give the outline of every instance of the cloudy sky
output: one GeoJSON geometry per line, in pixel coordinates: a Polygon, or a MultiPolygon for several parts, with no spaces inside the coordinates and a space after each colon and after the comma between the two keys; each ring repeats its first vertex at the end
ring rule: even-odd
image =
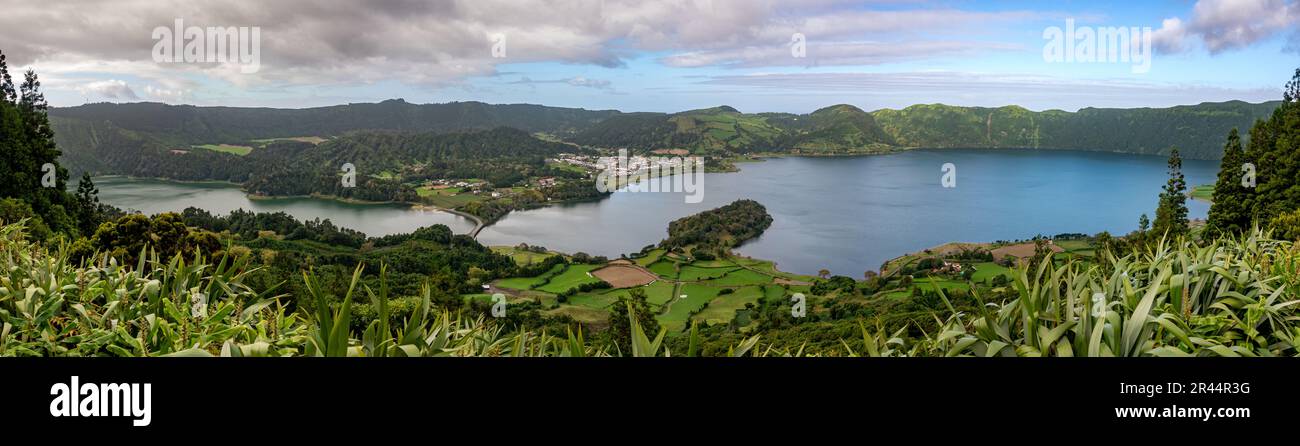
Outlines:
{"type": "MultiPolygon", "coordinates": [[[[525,103],[632,111],[676,111],[727,104],[744,111],[807,112],[826,105],[848,103],[870,110],[928,103],[993,106],[1019,104],[1031,109],[1162,106],[1237,99],[1255,102],[1280,98],[1281,87],[1300,63],[1300,6],[1293,0],[1040,1],[808,0],[446,0],[442,1],[172,0],[58,1],[0,0],[0,46],[12,68],[37,70],[52,104],[59,106],[105,101],[122,102],[151,101],[205,105],[304,107],[400,98],[417,103],[474,100],[495,103],[525,103]],[[1063,30],[1073,21],[1078,42],[1089,41],[1082,28],[1150,28],[1152,58],[1148,70],[1131,61],[1051,62],[1044,55],[1052,27],[1063,30]],[[183,47],[201,39],[184,36],[184,27],[249,27],[258,61],[185,62],[183,47]],[[167,37],[178,19],[182,22],[181,36],[167,37]],[[168,56],[162,42],[177,43],[182,44],[168,56]]],[[[203,49],[198,57],[238,53],[203,49]]]]}

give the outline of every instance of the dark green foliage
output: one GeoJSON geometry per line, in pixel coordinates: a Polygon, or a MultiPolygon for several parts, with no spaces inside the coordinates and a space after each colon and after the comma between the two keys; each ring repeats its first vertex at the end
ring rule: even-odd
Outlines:
{"type": "Polygon", "coordinates": [[[659,113],[628,113],[611,117],[574,136],[571,141],[581,144],[602,147],[614,147],[650,150],[662,148],[672,148],[692,145],[699,139],[698,135],[678,133],[676,125],[668,120],[670,115],[659,113]]]}
{"type": "MultiPolygon", "coordinates": [[[[589,291],[608,289],[612,287],[609,283],[602,281],[586,283],[571,288],[557,294],[557,297],[565,299],[560,302],[567,302],[567,298],[578,293],[591,292],[589,291]]],[[[643,291],[638,289],[634,291],[643,291]]]]}
{"type": "Polygon", "coordinates": [[[397,234],[389,235],[373,239],[373,244],[375,247],[394,246],[412,240],[422,240],[441,244],[445,244],[449,243],[454,234],[446,225],[438,224],[419,228],[408,234],[397,234]]]}
{"type": "Polygon", "coordinates": [[[1246,153],[1258,165],[1258,186],[1252,206],[1253,216],[1257,221],[1265,222],[1300,208],[1300,101],[1300,69],[1296,69],[1295,75],[1288,83],[1284,92],[1284,102],[1267,121],[1258,121],[1251,131],[1251,136],[1246,153]]]}
{"type": "MultiPolygon", "coordinates": [[[[272,196],[294,196],[317,195],[368,201],[416,202],[419,198],[411,185],[430,179],[457,178],[483,178],[496,187],[520,186],[531,176],[573,177],[574,173],[546,167],[544,159],[559,153],[576,151],[573,146],[537,139],[523,131],[502,127],[486,130],[446,134],[381,131],[354,132],[316,145],[294,141],[281,141],[268,144],[243,156],[200,149],[177,150],[154,135],[122,129],[111,123],[70,122],[60,134],[73,151],[66,158],[77,169],[84,172],[166,178],[180,180],[214,180],[241,183],[249,193],[272,196]],[[343,179],[345,163],[355,168],[354,185],[345,184],[343,179]]],[[[557,199],[591,198],[600,196],[591,182],[580,182],[592,186],[586,190],[570,186],[556,190],[557,199]]],[[[548,197],[539,195],[535,201],[544,202],[548,197]]]]}
{"type": "Polygon", "coordinates": [[[826,280],[820,280],[815,283],[810,290],[813,294],[820,295],[825,295],[833,292],[848,293],[852,293],[856,286],[856,282],[853,278],[845,276],[833,276],[826,280]]]}
{"type": "Polygon", "coordinates": [[[1229,234],[1239,234],[1251,228],[1251,204],[1254,199],[1254,188],[1243,187],[1244,165],[1250,162],[1243,149],[1237,129],[1233,128],[1229,133],[1224,149],[1224,154],[1216,182],[1212,205],[1208,214],[1207,227],[1210,236],[1229,234]]]}
{"type": "Polygon", "coordinates": [[[239,144],[256,139],[308,136],[338,136],[354,130],[389,130],[413,132],[459,132],[507,126],[530,132],[569,133],[619,113],[611,110],[600,111],[521,104],[495,105],[478,102],[456,102],[441,104],[413,104],[398,99],[374,103],[360,103],[334,106],[298,109],[242,108],[234,107],[201,107],[152,103],[111,104],[99,103],[56,109],[53,115],[62,120],[96,123],[111,121],[122,129],[147,134],[168,145],[179,146],[222,143],[239,144]]]}
{"type": "MultiPolygon", "coordinates": [[[[44,238],[56,233],[75,236],[84,229],[92,229],[98,222],[94,212],[86,212],[79,201],[66,191],[68,171],[59,165],[60,151],[56,146],[48,115],[48,107],[38,77],[34,71],[25,72],[22,83],[15,88],[3,54],[0,52],[0,179],[0,198],[9,198],[4,207],[8,218],[33,218],[35,236],[44,238]]],[[[93,189],[86,192],[93,197],[93,189]]]]}
{"type": "Polygon", "coordinates": [[[1269,226],[1273,231],[1273,237],[1280,240],[1296,241],[1300,241],[1300,208],[1289,213],[1280,215],[1269,222],[1269,226]]]}
{"type": "Polygon", "coordinates": [[[834,105],[803,116],[783,113],[740,114],[728,106],[673,114],[643,113],[616,115],[571,138],[577,143],[601,147],[625,147],[637,149],[688,148],[698,153],[802,150],[815,153],[832,153],[867,148],[886,150],[891,147],[962,148],[1030,148],[1117,151],[1142,154],[1159,154],[1172,144],[1183,149],[1183,155],[1192,159],[1218,159],[1222,154],[1216,140],[1233,127],[1243,127],[1271,113],[1280,103],[1249,104],[1239,101],[1160,108],[1114,109],[1083,108],[1077,112],[1054,110],[1035,112],[1016,106],[993,108],[921,104],[898,110],[883,109],[868,113],[849,105],[834,105]],[[729,123],[720,133],[705,123],[718,120],[729,123]]]}
{"type": "Polygon", "coordinates": [[[660,329],[658,322],[655,318],[654,313],[649,306],[645,292],[639,288],[630,289],[628,296],[621,298],[619,302],[610,306],[610,328],[606,331],[606,335],[611,343],[617,346],[618,350],[626,355],[632,353],[631,340],[631,323],[628,313],[629,304],[633,309],[639,323],[645,333],[658,333],[660,329]]]}
{"type": "MultiPolygon", "coordinates": [[[[368,240],[365,234],[355,230],[336,226],[328,219],[316,219],[300,222],[285,212],[259,213],[238,209],[223,217],[214,216],[204,210],[192,207],[186,209],[180,214],[187,225],[203,228],[215,232],[229,231],[247,239],[256,239],[260,231],[271,231],[283,236],[288,240],[309,240],[328,244],[359,248],[368,240]]],[[[422,228],[416,231],[421,236],[428,236],[429,232],[437,229],[422,228]]],[[[395,236],[409,238],[416,234],[395,236]]]]}
{"type": "Polygon", "coordinates": [[[578,252],[571,255],[571,260],[573,263],[584,264],[603,264],[608,262],[608,259],[604,256],[593,256],[584,252],[578,252]]]}
{"type": "Polygon", "coordinates": [[[518,266],[516,270],[512,275],[514,277],[534,277],[539,276],[549,271],[559,265],[563,265],[568,263],[564,256],[560,255],[555,255],[538,262],[518,266]]]}
{"type": "Polygon", "coordinates": [[[1181,160],[1178,149],[1174,148],[1170,154],[1168,164],[1169,179],[1163,188],[1152,229],[1156,237],[1166,236],[1172,238],[1184,235],[1188,232],[1188,210],[1186,204],[1186,182],[1181,170],[1181,160]]]}
{"type": "Polygon", "coordinates": [[[0,222],[7,224],[15,223],[27,219],[27,227],[33,237],[38,240],[48,238],[51,234],[49,227],[44,223],[44,219],[33,210],[30,204],[25,201],[14,198],[4,198],[0,200],[0,222]]]}
{"type": "MultiPolygon", "coordinates": [[[[124,264],[130,265],[138,262],[140,254],[147,249],[157,252],[161,258],[168,259],[178,254],[191,255],[197,251],[207,255],[219,251],[222,247],[216,235],[207,231],[188,229],[179,213],[162,213],[151,218],[140,214],[129,215],[101,224],[89,241],[89,248],[95,252],[115,258],[124,264]]],[[[78,252],[83,256],[88,253],[78,252]]]]}
{"type": "Polygon", "coordinates": [[[933,257],[927,257],[919,260],[916,266],[917,270],[924,270],[940,268],[944,267],[944,262],[942,259],[933,257]]]}
{"type": "Polygon", "coordinates": [[[1230,128],[1247,126],[1256,119],[1266,116],[1279,106],[1277,102],[1251,104],[1239,101],[1161,108],[1110,109],[1085,108],[1073,113],[1056,110],[1034,112],[1015,106],[995,108],[949,106],[940,104],[911,106],[901,110],[882,110],[873,112],[875,119],[901,146],[947,148],[979,148],[988,147],[1062,149],[1115,151],[1143,154],[1159,154],[1172,145],[1182,148],[1184,157],[1195,159],[1219,159],[1221,147],[1216,143],[1230,128]]]}
{"type": "Polygon", "coordinates": [[[721,207],[679,219],[670,223],[668,229],[669,237],[660,243],[660,247],[670,250],[695,245],[695,251],[721,254],[728,248],[738,246],[746,241],[759,236],[772,224],[772,218],[766,211],[765,207],[753,200],[743,199],[721,207]]]}

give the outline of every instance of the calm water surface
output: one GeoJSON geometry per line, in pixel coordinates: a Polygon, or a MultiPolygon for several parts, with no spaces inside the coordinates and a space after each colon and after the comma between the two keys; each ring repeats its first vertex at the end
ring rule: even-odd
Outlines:
{"type": "MultiPolygon", "coordinates": [[[[602,201],[560,205],[513,213],[479,233],[485,244],[510,245],[525,242],[563,251],[615,256],[664,239],[668,222],[742,198],[754,199],[765,205],[774,218],[773,226],[761,237],[739,248],[742,254],[776,261],[782,270],[811,274],[822,268],[856,277],[893,257],[950,241],[991,241],[1072,232],[1093,233],[1108,231],[1118,234],[1133,231],[1142,212],[1154,217],[1157,197],[1167,178],[1165,158],[1092,152],[1005,150],[920,150],[891,155],[829,158],[785,158],[741,164],[742,173],[705,174],[702,203],[687,204],[682,193],[643,193],[638,185],[602,201]],[[944,162],[957,166],[957,187],[943,188],[940,182],[944,162]]],[[[233,186],[116,178],[97,179],[103,202],[151,213],[196,206],[223,214],[237,208],[287,212],[299,218],[330,218],[334,223],[376,235],[405,232],[434,223],[446,224],[458,232],[469,232],[474,223],[459,216],[392,205],[361,205],[309,198],[251,201],[233,186]]],[[[1218,162],[1183,160],[1188,187],[1214,182],[1218,162]]],[[[1191,218],[1205,218],[1208,204],[1188,200],[1191,218]]]]}
{"type": "Polygon", "coordinates": [[[235,185],[220,183],[187,183],[119,177],[100,177],[93,179],[100,192],[100,201],[125,209],[137,210],[147,214],[172,211],[178,212],[188,207],[201,208],[218,215],[224,215],[233,210],[242,209],[260,212],[285,212],[301,220],[327,218],[337,225],[362,231],[372,236],[411,232],[417,228],[434,224],[445,224],[458,233],[466,233],[474,228],[473,221],[450,213],[428,210],[418,210],[402,204],[359,204],[305,197],[299,198],[251,199],[235,185]]]}

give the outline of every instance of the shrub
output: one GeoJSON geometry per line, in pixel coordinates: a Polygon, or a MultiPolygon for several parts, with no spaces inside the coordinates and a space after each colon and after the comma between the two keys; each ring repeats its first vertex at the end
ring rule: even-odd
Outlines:
{"type": "Polygon", "coordinates": [[[1273,231],[1273,237],[1280,240],[1296,241],[1300,239],[1300,209],[1277,216],[1270,221],[1269,225],[1273,231]]]}

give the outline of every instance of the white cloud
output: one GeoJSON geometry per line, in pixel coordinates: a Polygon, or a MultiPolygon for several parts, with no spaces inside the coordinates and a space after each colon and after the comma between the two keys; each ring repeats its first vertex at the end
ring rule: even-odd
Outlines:
{"type": "Polygon", "coordinates": [[[174,90],[156,87],[152,85],[146,85],[144,89],[145,93],[152,99],[163,102],[175,104],[183,102],[188,94],[183,90],[174,90]]]}
{"type": "Polygon", "coordinates": [[[1156,32],[1154,43],[1162,52],[1179,52],[1189,49],[1192,42],[1198,42],[1212,54],[1244,48],[1279,35],[1289,30],[1294,32],[1300,20],[1300,7],[1289,0],[1198,0],[1192,10],[1191,20],[1184,22],[1178,18],[1165,19],[1161,29],[1156,32]]]}
{"type": "Polygon", "coordinates": [[[780,45],[682,53],[661,58],[661,62],[668,66],[683,67],[721,66],[733,68],[747,68],[781,66],[860,65],[871,65],[921,59],[945,55],[969,54],[988,51],[1020,49],[1020,45],[976,42],[946,41],[868,42],[831,42],[821,43],[810,39],[807,43],[803,57],[793,57],[790,46],[780,45]]]}
{"type": "Polygon", "coordinates": [[[535,80],[525,76],[516,81],[508,82],[508,84],[528,85],[547,84],[566,84],[571,86],[607,90],[612,89],[612,84],[610,81],[601,79],[593,79],[582,76],[577,76],[569,78],[557,79],[535,80]]]}
{"type": "Polygon", "coordinates": [[[581,87],[600,89],[607,89],[611,87],[611,82],[607,80],[594,79],[590,79],[580,76],[567,79],[566,83],[572,86],[581,87]]]}
{"type": "Polygon", "coordinates": [[[115,79],[111,80],[96,81],[83,84],[75,88],[79,93],[89,98],[93,95],[95,99],[109,99],[138,100],[139,96],[133,91],[125,81],[115,79]]]}
{"type": "Polygon", "coordinates": [[[1177,53],[1185,50],[1188,31],[1181,19],[1175,17],[1163,20],[1161,28],[1153,32],[1152,42],[1157,51],[1164,53],[1177,53]]]}
{"type": "MultiPolygon", "coordinates": [[[[735,95],[744,97],[762,94],[785,95],[801,99],[811,95],[827,95],[839,102],[855,103],[866,109],[887,107],[896,108],[921,103],[943,102],[953,105],[996,107],[1013,104],[1036,110],[1055,108],[1074,110],[1085,107],[1162,107],[1209,101],[1244,100],[1259,102],[1279,99],[1278,91],[1270,88],[1240,89],[1191,84],[1172,84],[1129,79],[1075,79],[1041,75],[937,71],[930,72],[838,73],[803,73],[726,75],[703,78],[699,83],[710,88],[731,87],[750,89],[735,95]]],[[[824,106],[827,98],[812,101],[824,106]]]]}
{"type": "MultiPolygon", "coordinates": [[[[985,47],[990,44],[963,41],[984,27],[1034,19],[1040,14],[1028,12],[976,12],[893,4],[885,11],[868,10],[862,1],[820,0],[800,2],[769,0],[572,0],[474,0],[363,2],[321,2],[309,0],[127,0],[113,1],[71,0],[6,6],[0,17],[0,42],[13,65],[33,65],[45,78],[100,73],[158,85],[167,91],[188,90],[170,84],[214,79],[241,89],[368,84],[389,81],[421,86],[463,85],[466,78],[497,74],[499,64],[554,62],[612,67],[624,66],[627,56],[645,51],[668,53],[662,62],[695,67],[710,63],[745,66],[788,65],[773,52],[786,48],[792,32],[807,34],[812,50],[818,48],[818,64],[875,63],[940,56],[985,47]],[[178,17],[186,26],[261,27],[261,68],[256,74],[243,74],[235,64],[160,64],[152,61],[153,29],[171,26],[178,17]],[[493,34],[506,35],[506,58],[492,58],[493,34]],[[879,47],[888,40],[911,42],[905,54],[879,47]]],[[[605,89],[609,84],[590,80],[574,82],[578,86],[605,89]]]]}

